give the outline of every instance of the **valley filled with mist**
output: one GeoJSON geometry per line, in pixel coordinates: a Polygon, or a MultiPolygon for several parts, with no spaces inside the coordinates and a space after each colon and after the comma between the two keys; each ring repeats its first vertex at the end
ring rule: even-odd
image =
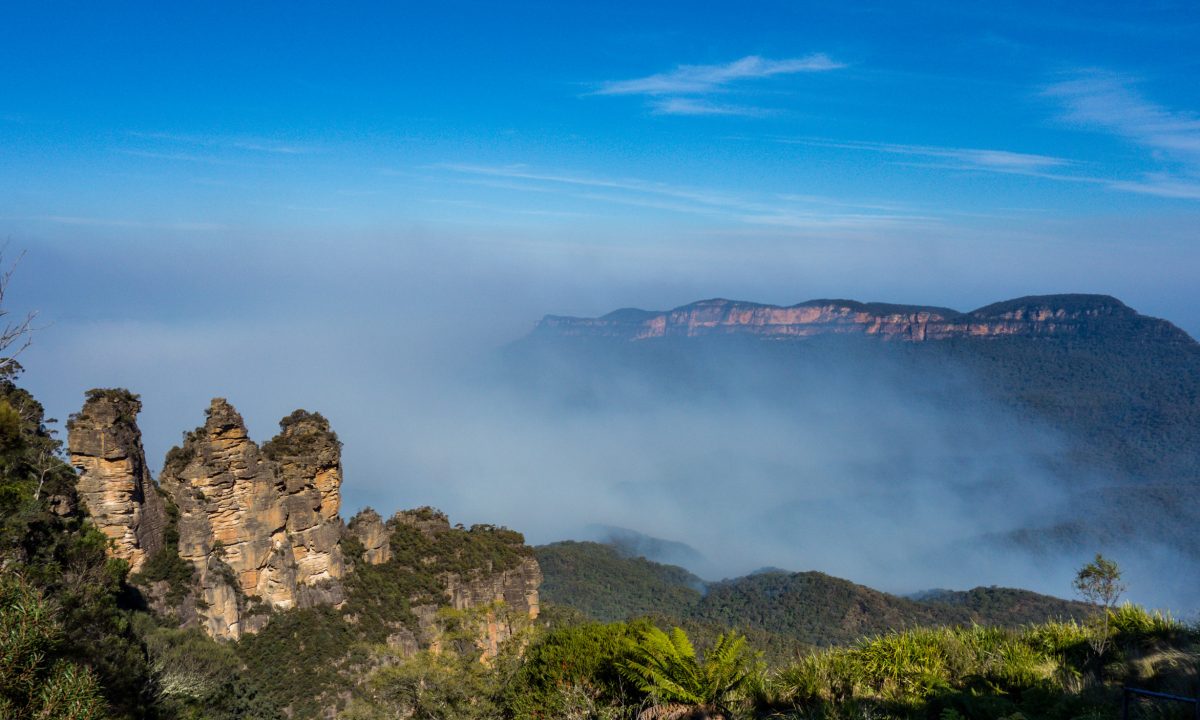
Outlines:
{"type": "Polygon", "coordinates": [[[1200,5],[1172,0],[1142,3],[757,0],[753,3],[378,2],[43,3],[8,3],[0,17],[0,720],[1187,720],[1200,708],[1200,70],[1200,5]]]}

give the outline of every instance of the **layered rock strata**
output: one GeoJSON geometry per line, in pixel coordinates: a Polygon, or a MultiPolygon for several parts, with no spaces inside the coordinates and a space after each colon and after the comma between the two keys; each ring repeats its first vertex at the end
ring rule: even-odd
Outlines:
{"type": "Polygon", "coordinates": [[[1029,296],[991,305],[966,313],[940,307],[908,306],[838,300],[813,300],[786,307],[720,299],[704,300],[667,311],[619,310],[598,318],[545,316],[534,332],[562,336],[610,337],[628,340],[731,334],[742,334],[784,339],[831,335],[861,335],[901,341],[918,342],[968,337],[994,337],[1017,336],[1040,337],[1085,336],[1101,326],[1122,323],[1156,339],[1191,342],[1186,333],[1167,322],[1142,316],[1113,297],[1097,295],[1029,296]]]}
{"type": "Polygon", "coordinates": [[[68,448],[71,464],[78,470],[77,494],[96,527],[112,541],[112,554],[129,562],[132,572],[138,572],[150,556],[162,549],[167,516],[164,503],[153,483],[147,465],[136,418],[142,407],[138,397],[124,390],[96,390],[89,391],[83,410],[68,420],[68,448]]]}
{"type": "Polygon", "coordinates": [[[264,446],[265,452],[249,439],[242,417],[223,399],[213,399],[205,424],[186,436],[183,446],[170,452],[159,483],[178,506],[179,555],[197,568],[200,598],[198,618],[212,636],[235,638],[264,624],[267,616],[251,612],[255,601],[273,610],[340,602],[344,594],[338,582],[345,570],[340,548],[340,445],[323,417],[298,411],[281,422],[281,434],[264,446]]]}
{"type": "Polygon", "coordinates": [[[391,558],[390,534],[385,527],[381,517],[377,512],[370,508],[366,508],[353,517],[348,526],[349,532],[363,545],[363,554],[361,558],[353,558],[374,565],[385,563],[391,558]]]}
{"type": "Polygon", "coordinates": [[[496,657],[501,645],[516,634],[520,620],[536,620],[540,613],[539,588],[543,579],[540,567],[532,556],[523,559],[517,567],[499,572],[482,572],[467,578],[451,575],[446,578],[446,592],[452,607],[457,610],[484,608],[477,634],[479,648],[483,650],[484,657],[496,657]]]}
{"type": "Polygon", "coordinates": [[[435,573],[440,592],[420,595],[421,604],[412,609],[418,620],[416,628],[397,627],[392,640],[401,651],[440,647],[442,632],[439,606],[473,612],[478,647],[490,658],[524,621],[538,617],[541,573],[535,559],[526,555],[519,534],[485,525],[472,530],[451,526],[446,514],[428,507],[396,513],[386,524],[374,510],[364,509],[345,528],[339,514],[342,478],[341,444],[321,415],[298,410],[280,421],[280,433],[260,447],[250,439],[241,415],[224,399],[213,399],[204,424],[186,435],[182,444],[169,452],[157,487],[147,469],[136,418],[141,402],[124,390],[93,390],[82,411],[69,421],[71,461],[80,469],[79,495],[96,525],[112,540],[111,554],[128,560],[137,571],[153,557],[157,559],[139,581],[152,607],[184,625],[198,625],[215,638],[233,639],[266,626],[272,611],[323,604],[340,605],[345,598],[342,580],[348,571],[340,543],[346,532],[362,545],[361,556],[349,560],[375,565],[395,562],[398,527],[414,543],[411,528],[428,540],[416,567],[397,565],[386,573],[435,573]],[[499,553],[474,564],[461,562],[460,553],[474,541],[499,553]],[[494,532],[506,533],[497,544],[494,532]]]}
{"type": "MultiPolygon", "coordinates": [[[[522,623],[536,619],[540,612],[539,588],[542,581],[542,574],[536,559],[532,555],[521,558],[513,567],[498,569],[490,562],[465,573],[447,572],[440,574],[445,603],[457,611],[476,611],[476,642],[486,658],[494,657],[503,643],[515,634],[522,623]]],[[[466,532],[460,527],[454,529],[445,513],[426,506],[417,509],[398,511],[385,524],[373,509],[364,509],[349,522],[349,530],[363,546],[363,560],[371,565],[389,562],[393,528],[407,525],[433,541],[447,533],[466,532]]],[[[429,647],[437,651],[441,645],[441,625],[435,605],[418,605],[412,609],[418,620],[417,633],[401,628],[388,641],[400,651],[407,653],[418,647],[429,647]]]]}

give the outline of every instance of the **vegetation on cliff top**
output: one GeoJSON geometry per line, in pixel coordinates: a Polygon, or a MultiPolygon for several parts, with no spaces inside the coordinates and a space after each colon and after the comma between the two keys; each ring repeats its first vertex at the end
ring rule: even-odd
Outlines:
{"type": "MultiPolygon", "coordinates": [[[[424,532],[410,524],[388,521],[392,553],[388,562],[376,565],[359,562],[345,580],[347,599],[342,609],[323,607],[290,610],[275,614],[265,629],[238,642],[237,651],[254,683],[272,703],[299,717],[316,717],[328,704],[343,704],[346,687],[359,688],[358,679],[374,664],[372,648],[387,648],[389,638],[406,636],[414,642],[428,629],[422,628],[414,609],[421,605],[431,609],[445,604],[445,578],[452,575],[466,582],[517,567],[531,552],[520,533],[489,525],[478,525],[468,528],[446,526],[435,532],[424,532]]],[[[356,542],[352,537],[342,540],[349,545],[356,542]]]]}
{"type": "Polygon", "coordinates": [[[329,421],[318,412],[311,412],[301,409],[297,409],[279,421],[280,432],[273,438],[263,443],[261,450],[266,458],[277,461],[285,458],[300,456],[313,452],[314,448],[325,446],[341,447],[341,443],[336,434],[331,428],[329,421]]]}

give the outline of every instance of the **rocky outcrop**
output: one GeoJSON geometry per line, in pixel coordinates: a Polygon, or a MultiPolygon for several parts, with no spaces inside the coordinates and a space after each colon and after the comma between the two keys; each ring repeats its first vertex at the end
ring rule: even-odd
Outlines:
{"type": "Polygon", "coordinates": [[[260,449],[248,436],[242,417],[223,399],[213,399],[205,424],[186,436],[183,446],[170,452],[159,482],[178,507],[179,556],[195,565],[199,582],[198,620],[212,636],[235,638],[264,624],[266,616],[249,612],[255,602],[274,610],[340,602],[343,596],[339,581],[345,570],[338,543],[342,526],[339,514],[341,474],[340,445],[323,417],[299,411],[281,421],[281,434],[260,449]]]}
{"type": "Polygon", "coordinates": [[[414,509],[397,511],[392,517],[389,522],[394,525],[406,525],[416,529],[427,537],[431,537],[451,529],[448,515],[434,508],[427,506],[414,509]]]}
{"type": "Polygon", "coordinates": [[[1055,295],[1026,297],[990,305],[968,313],[932,306],[908,306],[838,300],[814,300],[785,307],[719,299],[705,300],[663,312],[625,309],[597,318],[546,316],[539,324],[534,334],[562,336],[607,337],[629,340],[730,334],[751,335],[778,339],[803,338],[824,335],[858,335],[890,340],[919,342],[968,337],[998,337],[1013,336],[1046,337],[1087,336],[1112,328],[1160,340],[1194,343],[1185,333],[1166,321],[1141,316],[1115,298],[1098,295],[1055,295]]]}
{"type": "Polygon", "coordinates": [[[353,517],[348,525],[348,531],[363,545],[363,553],[361,558],[352,558],[356,560],[360,559],[366,563],[375,565],[387,562],[391,558],[390,535],[386,529],[380,515],[371,508],[365,508],[353,517]]]}
{"type": "Polygon", "coordinates": [[[68,420],[68,447],[71,463],[79,473],[77,492],[94,525],[112,541],[112,554],[129,562],[132,572],[138,572],[148,558],[163,547],[167,516],[164,503],[153,483],[148,469],[136,419],[142,407],[138,397],[124,390],[96,389],[88,392],[84,408],[68,420]]]}
{"type": "Polygon", "coordinates": [[[404,652],[441,647],[445,626],[442,608],[463,611],[456,627],[478,627],[472,634],[486,658],[497,654],[499,646],[539,612],[540,569],[520,533],[489,525],[452,526],[444,513],[429,507],[399,512],[386,522],[368,507],[344,527],[340,515],[342,475],[341,444],[322,415],[299,410],[281,420],[279,435],[260,446],[250,439],[241,415],[222,398],[212,400],[203,425],[186,434],[182,445],[169,451],[157,487],[149,475],[136,422],[139,398],[123,390],[93,390],[82,411],[69,421],[71,459],[79,469],[78,493],[96,526],[113,540],[111,552],[144,571],[133,577],[151,608],[164,617],[201,627],[213,637],[232,640],[265,627],[274,611],[322,605],[343,606],[348,624],[357,623],[356,610],[382,601],[362,596],[345,606],[343,543],[356,551],[351,561],[381,566],[383,586],[396,593],[381,602],[389,608],[374,619],[389,627],[389,642],[404,652]]]}
{"type": "Polygon", "coordinates": [[[457,610],[484,608],[478,632],[478,643],[485,657],[494,657],[498,652],[501,644],[513,636],[522,620],[535,620],[540,614],[539,588],[543,578],[540,568],[535,558],[526,556],[516,568],[497,572],[483,571],[466,578],[455,575],[446,578],[446,593],[453,608],[457,610]]]}

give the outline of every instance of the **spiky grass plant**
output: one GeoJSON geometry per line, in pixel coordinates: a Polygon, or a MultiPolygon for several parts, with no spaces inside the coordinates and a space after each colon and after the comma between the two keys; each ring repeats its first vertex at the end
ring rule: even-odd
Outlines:
{"type": "Polygon", "coordinates": [[[1130,639],[1163,638],[1171,637],[1187,630],[1186,626],[1172,617],[1169,613],[1165,614],[1160,611],[1149,611],[1138,605],[1126,602],[1110,612],[1110,625],[1115,635],[1124,636],[1130,639]]]}
{"type": "Polygon", "coordinates": [[[939,689],[947,687],[949,679],[945,649],[948,631],[941,629],[913,630],[888,634],[863,642],[857,649],[857,657],[867,682],[880,697],[890,701],[904,703],[922,699],[939,689]]]}

